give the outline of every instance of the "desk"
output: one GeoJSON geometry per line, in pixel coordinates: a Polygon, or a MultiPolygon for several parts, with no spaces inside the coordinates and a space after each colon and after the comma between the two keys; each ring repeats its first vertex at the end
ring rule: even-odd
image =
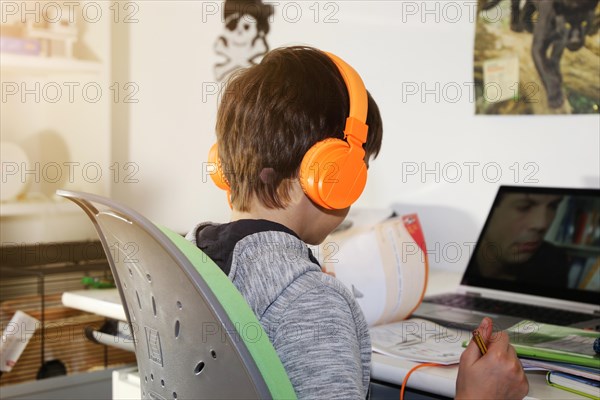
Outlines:
{"type": "MultiPolygon", "coordinates": [[[[64,293],[62,300],[64,305],[70,307],[125,321],[125,314],[122,307],[117,289],[98,289],[96,290],[82,290],[64,293]]],[[[455,383],[458,369],[457,365],[440,368],[426,368],[415,371],[411,376],[408,387],[446,397],[454,397],[455,391],[455,383]]],[[[400,386],[405,375],[417,363],[373,353],[371,375],[374,380],[400,386]]],[[[527,375],[530,386],[528,398],[539,399],[585,399],[587,398],[549,386],[545,381],[545,372],[529,371],[527,375]]],[[[451,291],[460,283],[461,274],[445,271],[430,271],[427,293],[428,295],[451,291]]]]}
{"type": "MultiPolygon", "coordinates": [[[[423,391],[447,397],[454,397],[455,391],[455,384],[458,368],[458,366],[440,367],[420,369],[414,372],[409,379],[409,387],[423,391]]],[[[400,386],[405,375],[416,363],[406,361],[380,355],[374,353],[372,360],[372,370],[371,374],[373,379],[378,381],[391,383],[400,386]]],[[[542,371],[529,371],[526,373],[529,383],[529,390],[528,399],[585,399],[587,398],[552,387],[546,383],[545,378],[546,372],[542,371]]]]}
{"type": "MultiPolygon", "coordinates": [[[[455,384],[458,370],[458,366],[450,366],[419,369],[411,375],[407,387],[447,397],[455,397],[455,384]]],[[[400,386],[407,372],[418,363],[373,353],[372,358],[372,368],[371,375],[373,380],[394,384],[400,386]]],[[[548,385],[545,380],[546,372],[542,371],[530,371],[526,373],[529,383],[529,390],[528,399],[585,399],[587,398],[548,385]]],[[[459,285],[462,274],[446,271],[432,270],[429,275],[429,280],[426,295],[433,295],[452,291],[459,285]]]]}

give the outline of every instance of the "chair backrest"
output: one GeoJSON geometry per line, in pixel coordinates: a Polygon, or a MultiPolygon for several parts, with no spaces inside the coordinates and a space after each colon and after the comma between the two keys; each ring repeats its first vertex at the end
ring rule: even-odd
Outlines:
{"type": "Polygon", "coordinates": [[[97,195],[59,190],[57,194],[71,200],[80,206],[91,219],[99,235],[117,285],[135,344],[135,349],[140,378],[142,399],[174,399],[295,398],[295,393],[281,362],[261,325],[243,297],[224,273],[200,250],[181,236],[165,228],[157,226],[136,212],[109,199],[97,195]]]}

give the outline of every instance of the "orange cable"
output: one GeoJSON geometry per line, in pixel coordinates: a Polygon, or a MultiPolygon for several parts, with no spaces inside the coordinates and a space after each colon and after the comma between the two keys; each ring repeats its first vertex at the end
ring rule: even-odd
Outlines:
{"type": "Polygon", "coordinates": [[[411,374],[418,369],[425,367],[438,367],[447,366],[443,364],[433,363],[423,363],[417,365],[409,370],[404,378],[404,379],[401,386],[400,396],[400,400],[404,400],[404,393],[406,385],[411,374]]]}

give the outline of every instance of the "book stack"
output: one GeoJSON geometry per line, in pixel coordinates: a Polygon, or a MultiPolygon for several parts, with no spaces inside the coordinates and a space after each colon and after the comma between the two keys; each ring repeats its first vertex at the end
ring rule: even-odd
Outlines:
{"type": "Polygon", "coordinates": [[[598,379],[598,373],[595,374],[595,379],[586,378],[578,375],[571,374],[555,371],[549,371],[546,378],[548,383],[553,386],[565,390],[581,395],[594,399],[600,399],[600,382],[598,379]]]}
{"type": "Polygon", "coordinates": [[[529,369],[540,369],[547,370],[546,381],[553,386],[574,393],[594,399],[600,400],[600,356],[594,350],[594,341],[600,336],[598,332],[584,330],[547,324],[542,324],[529,321],[523,321],[507,330],[511,343],[522,361],[524,368],[529,369]]]}
{"type": "Polygon", "coordinates": [[[549,385],[571,392],[594,399],[600,399],[600,369],[596,368],[585,367],[575,364],[556,362],[550,362],[533,359],[523,358],[521,359],[524,369],[529,370],[535,369],[548,371],[545,379],[549,385]]]}

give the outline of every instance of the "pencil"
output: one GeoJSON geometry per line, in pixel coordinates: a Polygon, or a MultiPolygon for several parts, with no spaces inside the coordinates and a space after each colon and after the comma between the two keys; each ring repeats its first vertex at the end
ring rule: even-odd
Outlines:
{"type": "Polygon", "coordinates": [[[473,339],[478,347],[482,355],[485,355],[487,351],[487,348],[484,341],[479,332],[480,331],[474,330],[473,333],[473,339]]]}

